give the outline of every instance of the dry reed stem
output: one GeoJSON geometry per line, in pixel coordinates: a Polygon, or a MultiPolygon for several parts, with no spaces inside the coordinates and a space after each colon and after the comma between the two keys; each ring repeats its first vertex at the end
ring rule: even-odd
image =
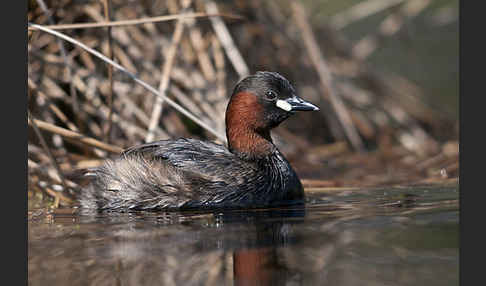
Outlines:
{"type": "MultiPolygon", "coordinates": [[[[131,113],[146,126],[147,126],[148,128],[150,119],[142,109],[136,105],[130,97],[124,94],[119,94],[118,96],[121,102],[125,103],[125,109],[129,110],[130,114],[131,113]]],[[[93,106],[96,107],[107,107],[106,105],[102,103],[102,101],[97,98],[95,98],[91,101],[93,101],[93,106]]],[[[157,127],[156,130],[161,136],[167,136],[166,132],[164,131],[159,127],[157,127]]],[[[146,131],[143,132],[146,134],[146,131]]]]}
{"type": "MultiPolygon", "coordinates": [[[[225,24],[219,16],[215,16],[210,18],[211,24],[225,51],[233,66],[241,79],[249,74],[249,69],[245,61],[241,55],[232,38],[225,24]]],[[[214,1],[206,1],[205,4],[206,11],[210,14],[214,15],[219,14],[218,8],[214,1]]]]}
{"type": "Polygon", "coordinates": [[[95,147],[109,152],[119,154],[124,150],[122,148],[104,143],[93,138],[88,137],[76,132],[71,131],[67,129],[39,120],[29,118],[28,125],[36,126],[40,129],[51,132],[51,133],[58,134],[67,139],[71,139],[75,142],[83,143],[83,144],[95,147]]]}
{"type": "Polygon", "coordinates": [[[45,100],[48,106],[51,110],[57,117],[60,120],[71,130],[75,132],[79,132],[78,128],[71,122],[68,118],[57,106],[53,104],[48,96],[41,91],[37,90],[37,86],[29,77],[28,80],[28,86],[32,89],[36,90],[38,95],[45,100]]]}
{"type": "MultiPolygon", "coordinates": [[[[72,60],[68,56],[63,42],[59,39],[57,39],[58,46],[66,68],[67,78],[68,83],[69,81],[70,95],[72,99],[71,103],[76,122],[79,123],[76,125],[80,126],[80,121],[78,116],[79,112],[79,105],[76,91],[72,82],[72,60]]],[[[43,0],[36,0],[41,9],[47,17],[48,21],[53,26],[55,23],[46,5],[43,0]]]]}
{"type": "MultiPolygon", "coordinates": [[[[244,18],[238,15],[222,13],[206,13],[199,12],[195,13],[191,13],[175,15],[168,15],[152,17],[131,20],[113,21],[107,22],[85,23],[70,24],[54,25],[41,25],[44,27],[53,30],[78,29],[94,28],[109,27],[116,27],[123,26],[136,25],[150,23],[170,21],[183,19],[188,18],[222,17],[240,20],[244,18]]],[[[38,28],[34,26],[29,26],[27,30],[37,30],[38,28]]]]}
{"type": "MultiPolygon", "coordinates": [[[[177,21],[170,46],[166,54],[166,59],[163,66],[161,76],[159,87],[159,93],[165,96],[170,82],[170,75],[178,48],[184,29],[184,21],[181,19],[177,21]]],[[[154,137],[154,131],[159,122],[162,111],[162,107],[163,99],[160,97],[156,97],[155,104],[151,116],[145,141],[149,142],[153,141],[154,137]]]]}
{"type": "Polygon", "coordinates": [[[44,150],[48,156],[51,163],[54,167],[61,181],[61,183],[67,190],[67,185],[64,177],[59,166],[52,153],[43,136],[37,123],[37,120],[34,119],[29,111],[28,112],[28,118],[30,123],[31,121],[31,124],[44,150]]]}
{"type": "Polygon", "coordinates": [[[182,104],[193,113],[202,118],[206,120],[208,120],[208,119],[203,113],[199,106],[187,95],[180,90],[177,86],[173,85],[171,85],[170,90],[171,93],[178,98],[178,99],[181,103],[182,104]]]}
{"type": "Polygon", "coordinates": [[[109,63],[118,69],[125,73],[136,82],[141,85],[152,93],[156,96],[162,97],[166,102],[178,111],[215,136],[223,142],[226,142],[226,137],[198,118],[169,98],[161,94],[154,88],[147,83],[143,81],[120,65],[113,61],[107,58],[107,57],[95,50],[90,48],[84,44],[66,35],[42,26],[32,23],[28,23],[29,27],[34,27],[44,32],[54,35],[74,44],[96,56],[104,61],[109,63]]]}
{"type": "Polygon", "coordinates": [[[30,144],[28,144],[28,153],[29,155],[32,154],[38,157],[38,161],[43,162],[49,162],[50,158],[41,151],[44,150],[36,145],[30,144]]]}
{"type": "MultiPolygon", "coordinates": [[[[147,134],[145,129],[138,126],[130,121],[124,119],[118,114],[114,113],[112,119],[114,123],[115,123],[128,134],[133,135],[138,134],[139,136],[144,138],[147,134]]],[[[108,117],[109,110],[105,105],[101,105],[97,108],[91,105],[84,103],[83,102],[82,106],[88,114],[93,115],[100,115],[106,120],[108,117]]]]}
{"type": "MultiPolygon", "coordinates": [[[[87,96],[89,100],[82,104],[83,109],[88,113],[92,115],[97,115],[102,116],[105,121],[108,117],[109,110],[107,106],[98,98],[91,98],[87,96]]],[[[125,119],[120,115],[114,112],[112,120],[122,129],[130,129],[144,138],[146,135],[146,129],[139,127],[131,121],[125,119]]],[[[131,98],[127,97],[123,99],[126,111],[128,109],[130,113],[135,115],[142,123],[149,121],[144,112],[137,107],[130,99],[131,98]],[[137,117],[140,112],[143,118],[137,117]]],[[[166,133],[159,129],[157,130],[161,135],[166,133]]]]}
{"type": "Polygon", "coordinates": [[[223,130],[225,129],[225,119],[224,121],[226,107],[227,103],[226,96],[226,87],[225,80],[226,82],[225,63],[225,59],[221,44],[218,39],[214,34],[211,39],[211,44],[215,64],[216,72],[216,90],[215,95],[218,100],[215,107],[216,111],[216,115],[219,115],[219,119],[216,121],[218,125],[218,129],[223,130]]]}
{"type": "Polygon", "coordinates": [[[332,85],[332,75],[320,51],[319,47],[313,34],[312,29],[306,18],[305,11],[302,5],[296,1],[292,1],[291,5],[296,23],[302,33],[302,37],[310,58],[319,76],[322,87],[337,115],[343,127],[347,137],[355,149],[360,152],[364,151],[365,149],[361,139],[358,134],[347,109],[342,100],[334,91],[332,85]]]}
{"type": "MultiPolygon", "coordinates": [[[[107,120],[107,129],[105,133],[105,141],[109,144],[111,140],[112,121],[113,113],[113,68],[111,65],[107,64],[108,77],[109,85],[108,98],[108,102],[109,112],[107,120]]],[[[108,52],[108,58],[114,60],[112,45],[111,27],[107,27],[108,52]]],[[[104,14],[106,22],[110,22],[110,17],[111,9],[110,0],[103,0],[104,14]]]]}
{"type": "Polygon", "coordinates": [[[189,27],[189,35],[190,41],[196,53],[200,69],[206,80],[210,82],[214,82],[215,78],[215,72],[210,59],[206,46],[207,46],[207,42],[202,36],[200,29],[195,25],[195,21],[192,19],[186,22],[189,27]]]}

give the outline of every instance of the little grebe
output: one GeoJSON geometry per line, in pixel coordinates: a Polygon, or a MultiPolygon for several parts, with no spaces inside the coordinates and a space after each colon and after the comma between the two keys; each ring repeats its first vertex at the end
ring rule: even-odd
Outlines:
{"type": "Polygon", "coordinates": [[[123,152],[119,158],[106,161],[102,166],[88,170],[85,175],[91,182],[80,194],[79,202],[83,209],[118,211],[134,210],[248,208],[286,205],[303,202],[304,196],[303,188],[297,175],[288,162],[272,142],[270,131],[297,111],[308,111],[319,110],[318,107],[297,97],[295,90],[289,81],[276,72],[258,72],[241,80],[235,87],[226,110],[226,131],[228,148],[218,144],[194,139],[163,140],[131,147],[123,152]]]}

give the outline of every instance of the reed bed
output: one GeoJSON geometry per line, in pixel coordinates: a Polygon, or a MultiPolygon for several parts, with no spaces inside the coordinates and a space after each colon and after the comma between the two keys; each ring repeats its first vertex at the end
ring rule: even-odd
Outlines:
{"type": "Polygon", "coordinates": [[[365,15],[355,11],[374,13],[388,9],[392,6],[375,0],[359,9],[355,7],[330,19],[328,27],[314,29],[310,23],[304,7],[297,1],[258,0],[254,1],[169,0],[165,1],[134,1],[106,0],[100,1],[29,1],[28,18],[28,186],[29,198],[46,195],[55,207],[73,205],[72,191],[81,187],[70,178],[75,170],[99,165],[103,159],[117,154],[127,147],[149,141],[181,137],[193,137],[225,143],[224,113],[233,85],[241,78],[258,70],[279,71],[293,82],[300,95],[321,107],[320,113],[298,115],[274,131],[274,141],[296,168],[306,187],[374,186],[395,184],[447,182],[458,178],[459,159],[458,122],[438,107],[425,103],[426,94],[421,88],[400,75],[378,72],[367,65],[366,58],[384,37],[389,37],[399,30],[404,19],[415,16],[424,6],[413,6],[413,1],[394,1],[400,8],[382,23],[374,34],[365,36],[360,43],[348,43],[338,30],[365,15]]]}

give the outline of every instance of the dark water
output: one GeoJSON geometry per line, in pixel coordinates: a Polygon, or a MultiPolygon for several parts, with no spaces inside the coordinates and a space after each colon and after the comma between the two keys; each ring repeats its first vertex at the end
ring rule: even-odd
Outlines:
{"type": "Polygon", "coordinates": [[[28,223],[28,280],[31,285],[303,285],[459,285],[459,189],[455,187],[433,187],[311,192],[307,195],[308,201],[305,208],[269,210],[237,211],[226,213],[163,213],[105,214],[95,217],[59,214],[33,216],[28,223]]]}

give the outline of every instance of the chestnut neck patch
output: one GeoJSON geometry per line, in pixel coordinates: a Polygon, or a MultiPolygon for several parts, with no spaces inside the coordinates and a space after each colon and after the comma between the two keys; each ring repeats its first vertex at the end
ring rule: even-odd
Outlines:
{"type": "Polygon", "coordinates": [[[249,92],[239,92],[231,97],[226,112],[226,132],[228,141],[229,151],[246,158],[256,158],[265,156],[271,154],[275,148],[270,137],[270,130],[264,128],[265,124],[264,119],[264,112],[263,107],[258,101],[257,96],[249,92]]]}

